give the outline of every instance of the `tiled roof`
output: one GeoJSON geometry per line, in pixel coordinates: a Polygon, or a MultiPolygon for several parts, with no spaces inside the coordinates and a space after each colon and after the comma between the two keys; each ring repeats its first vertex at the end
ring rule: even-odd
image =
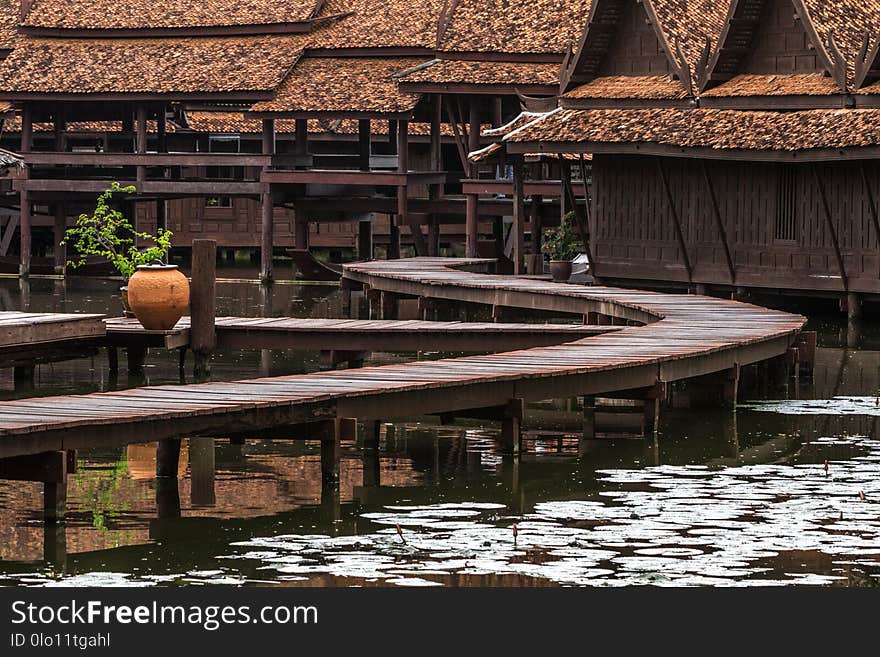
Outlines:
{"type": "Polygon", "coordinates": [[[20,0],[0,0],[0,50],[8,50],[14,48],[22,38],[18,31],[18,27],[20,16],[20,0]]]}
{"type": "Polygon", "coordinates": [[[319,6],[318,0],[285,0],[281,2],[265,0],[109,0],[35,0],[24,22],[24,26],[63,29],[131,29],[209,27],[290,23],[307,21],[319,6]]]}
{"type": "Polygon", "coordinates": [[[807,73],[805,74],[784,74],[767,75],[745,74],[738,75],[717,87],[704,91],[701,95],[705,97],[778,96],[805,95],[831,95],[841,92],[834,79],[819,73],[807,73]]]}
{"type": "Polygon", "coordinates": [[[254,112],[314,112],[403,113],[411,111],[419,101],[420,96],[401,92],[392,76],[398,72],[415,66],[424,60],[417,58],[360,58],[306,57],[300,60],[281,85],[274,99],[258,103],[252,107],[254,112]]]}
{"type": "MultiPolygon", "coordinates": [[[[66,132],[71,133],[117,133],[122,132],[122,121],[116,120],[106,120],[104,121],[74,121],[66,123],[66,132]]],[[[2,133],[17,133],[21,131],[21,115],[15,115],[4,120],[2,133]]],[[[33,122],[33,132],[54,132],[54,126],[52,122],[33,122]]],[[[147,133],[157,133],[157,122],[150,119],[147,123],[147,133]]],[[[175,124],[166,121],[166,133],[172,133],[176,131],[175,124]]]]}
{"type": "Polygon", "coordinates": [[[656,75],[654,76],[611,76],[599,77],[568,92],[562,97],[568,99],[683,99],[687,97],[687,93],[681,82],[669,75],[656,75]]]}
{"type": "MultiPolygon", "coordinates": [[[[239,112],[187,111],[187,126],[192,130],[199,132],[218,133],[259,134],[262,130],[261,120],[247,117],[239,112]]],[[[308,119],[309,134],[357,135],[359,126],[357,119],[308,119]]],[[[413,136],[426,136],[430,134],[430,124],[426,122],[409,122],[409,134],[413,136]]],[[[276,132],[282,134],[295,134],[295,119],[276,119],[276,132]]],[[[389,126],[387,120],[371,120],[371,135],[387,135],[389,126]]],[[[441,135],[452,136],[451,124],[443,123],[441,127],[441,135]]]]}
{"type": "Polygon", "coordinates": [[[558,85],[559,64],[550,63],[533,63],[511,62],[447,60],[438,60],[431,65],[420,69],[399,78],[400,82],[413,83],[493,85],[558,85]]]}
{"type": "Polygon", "coordinates": [[[591,0],[459,0],[443,33],[440,49],[446,51],[455,51],[523,53],[564,53],[572,41],[578,37],[586,23],[591,0]]]}
{"type": "Polygon", "coordinates": [[[216,93],[239,91],[268,91],[276,88],[300,54],[306,35],[276,35],[278,36],[144,39],[26,39],[0,66],[0,92],[89,94],[98,93],[216,93]]]}
{"type": "Polygon", "coordinates": [[[340,18],[331,21],[311,37],[310,47],[334,49],[347,48],[416,48],[433,49],[436,43],[437,23],[444,0],[327,0],[317,18],[345,15],[340,18]]]}
{"type": "Polygon", "coordinates": [[[618,144],[650,143],[687,148],[708,148],[717,150],[746,149],[752,150],[785,151],[825,148],[841,148],[880,145],[880,110],[814,110],[790,112],[771,112],[709,109],[663,109],[593,110],[561,110],[509,134],[504,141],[529,143],[536,142],[618,144]]]}
{"type": "Polygon", "coordinates": [[[693,77],[693,85],[696,90],[697,67],[707,38],[715,47],[722,33],[730,4],[730,0],[650,0],[663,33],[677,59],[676,42],[680,45],[685,61],[693,77]]]}
{"type": "Polygon", "coordinates": [[[877,29],[880,25],[880,0],[802,0],[820,39],[827,50],[829,35],[833,33],[836,42],[846,61],[849,82],[852,82],[854,74],[854,59],[860,48],[866,31],[872,35],[871,43],[876,42],[878,34],[877,29]]]}

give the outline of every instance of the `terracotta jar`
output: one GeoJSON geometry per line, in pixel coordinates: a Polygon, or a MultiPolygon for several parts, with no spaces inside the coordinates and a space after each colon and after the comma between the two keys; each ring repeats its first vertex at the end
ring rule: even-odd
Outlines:
{"type": "Polygon", "coordinates": [[[572,261],[568,260],[564,261],[554,260],[550,260],[550,269],[554,282],[566,282],[571,278],[573,267],[572,261]]]}
{"type": "Polygon", "coordinates": [[[146,330],[170,330],[188,309],[190,290],[188,280],[178,269],[177,265],[141,265],[128,281],[128,300],[132,311],[146,330]]]}

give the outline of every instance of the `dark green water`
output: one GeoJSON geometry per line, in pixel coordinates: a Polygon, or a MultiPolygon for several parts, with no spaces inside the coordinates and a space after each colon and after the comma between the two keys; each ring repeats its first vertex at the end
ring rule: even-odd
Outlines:
{"type": "MultiPolygon", "coordinates": [[[[762,390],[759,376],[736,413],[707,410],[668,410],[658,438],[634,437],[619,427],[600,440],[583,440],[578,399],[553,400],[528,406],[526,452],[516,460],[496,450],[497,424],[472,421],[442,427],[423,417],[384,426],[379,456],[368,456],[353,443],[344,447],[339,496],[321,493],[318,443],[253,440],[240,447],[221,439],[185,440],[177,491],[157,490],[153,446],[79,452],[79,471],[70,480],[67,523],[55,530],[42,527],[40,484],[0,481],[0,585],[100,584],[458,585],[869,585],[880,572],[880,442],[876,441],[880,410],[880,341],[875,323],[849,329],[833,319],[813,321],[821,342],[814,378],[787,392],[762,390]],[[179,497],[179,517],[166,505],[179,497]]],[[[341,295],[335,286],[277,284],[269,295],[251,283],[229,282],[218,285],[219,314],[318,317],[345,316],[341,295]]],[[[96,280],[35,280],[23,289],[15,279],[0,280],[0,309],[117,312],[116,282],[96,280]]],[[[214,379],[231,379],[317,370],[317,353],[253,352],[219,354],[212,363],[214,379]]],[[[35,395],[100,391],[109,385],[105,354],[93,358],[38,367],[35,395]]],[[[156,352],[148,356],[148,384],[179,382],[176,354],[156,352]]],[[[447,306],[444,317],[478,316],[482,310],[447,306]]],[[[374,354],[372,363],[439,356],[374,354]]]]}

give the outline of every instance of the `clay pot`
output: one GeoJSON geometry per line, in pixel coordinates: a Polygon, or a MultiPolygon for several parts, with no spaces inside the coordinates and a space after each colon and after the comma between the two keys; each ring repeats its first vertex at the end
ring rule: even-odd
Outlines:
{"type": "Polygon", "coordinates": [[[128,299],[132,310],[143,327],[148,330],[170,330],[177,322],[188,308],[190,291],[188,280],[178,269],[176,265],[141,265],[128,281],[128,299]]]}
{"type": "Polygon", "coordinates": [[[572,263],[569,259],[568,261],[550,260],[550,271],[554,281],[557,282],[567,282],[570,278],[572,274],[572,263]]]}

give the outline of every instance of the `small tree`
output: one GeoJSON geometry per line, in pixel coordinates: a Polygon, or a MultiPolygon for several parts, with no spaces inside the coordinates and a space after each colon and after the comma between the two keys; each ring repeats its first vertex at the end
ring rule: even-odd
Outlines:
{"type": "Polygon", "coordinates": [[[98,197],[96,209],[90,214],[80,214],[74,227],[67,230],[62,244],[71,244],[77,251],[78,259],[68,261],[68,266],[76,268],[84,265],[88,256],[99,256],[108,260],[127,281],[136,270],[137,266],[147,264],[157,260],[164,261],[168,250],[171,246],[172,232],[160,228],[155,235],[137,231],[128,219],[117,209],[111,205],[114,194],[133,194],[137,189],[133,186],[122,187],[116,181],[98,197]],[[152,244],[143,250],[138,247],[139,240],[152,244]]]}
{"type": "Polygon", "coordinates": [[[572,225],[572,213],[567,213],[562,219],[558,227],[547,229],[544,234],[544,238],[542,246],[543,252],[548,255],[551,260],[560,261],[571,261],[579,254],[578,239],[572,225]]]}

